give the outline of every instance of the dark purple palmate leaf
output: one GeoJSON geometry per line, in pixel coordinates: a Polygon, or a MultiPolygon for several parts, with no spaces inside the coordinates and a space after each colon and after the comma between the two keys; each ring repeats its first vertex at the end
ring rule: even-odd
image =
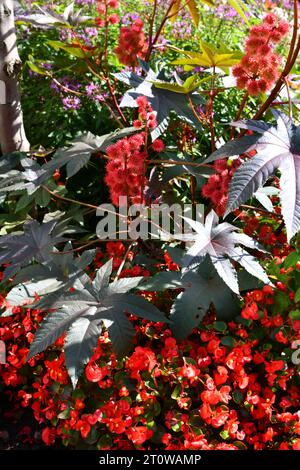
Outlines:
{"type": "Polygon", "coordinates": [[[152,130],[151,134],[152,140],[156,139],[165,132],[168,126],[171,112],[175,112],[180,118],[199,129],[200,124],[193,111],[190,105],[191,100],[194,106],[203,104],[203,97],[197,92],[192,92],[187,95],[173,91],[156,87],[155,82],[164,79],[165,82],[164,69],[157,73],[152,70],[146,62],[139,60],[139,63],[146,76],[140,76],[133,72],[124,72],[113,74],[117,79],[133,87],[125,93],[120,104],[121,107],[137,107],[136,99],[140,96],[145,96],[151,105],[157,121],[157,127],[152,130]]]}
{"type": "Polygon", "coordinates": [[[75,389],[79,377],[83,370],[84,365],[89,361],[104,326],[108,331],[115,353],[119,356],[124,355],[130,347],[135,331],[125,312],[129,312],[141,318],[146,318],[151,321],[158,322],[170,322],[167,318],[152,304],[142,297],[128,293],[142,281],[142,277],[125,278],[110,282],[112,271],[112,260],[108,260],[96,273],[95,279],[91,282],[90,278],[85,273],[81,273],[73,283],[73,289],[72,293],[66,289],[50,293],[43,298],[42,303],[38,301],[35,305],[36,309],[46,304],[50,312],[46,316],[35,335],[27,359],[43,351],[52,344],[66,331],[66,336],[64,346],[66,364],[72,383],[75,389]]]}
{"type": "Polygon", "coordinates": [[[242,247],[263,251],[263,248],[253,239],[242,233],[238,233],[238,228],[225,222],[219,224],[219,219],[216,213],[212,210],[207,216],[204,224],[185,217],[186,222],[191,226],[194,231],[193,233],[189,233],[174,235],[175,239],[191,242],[195,242],[189,248],[183,258],[182,271],[184,275],[202,264],[208,255],[213,265],[213,266],[221,278],[234,293],[239,294],[239,289],[237,276],[237,272],[232,263],[232,261],[237,263],[253,276],[256,277],[266,284],[270,284],[268,277],[264,270],[255,258],[242,247]]]}
{"type": "Polygon", "coordinates": [[[288,241],[298,232],[300,224],[300,126],[296,127],[287,115],[274,113],[277,123],[276,127],[260,121],[238,121],[231,125],[256,132],[262,135],[255,142],[250,139],[246,142],[242,141],[239,147],[239,139],[227,144],[217,151],[217,156],[212,154],[207,161],[214,161],[215,159],[228,157],[229,155],[238,155],[253,148],[257,151],[256,155],[241,165],[235,173],[230,186],[228,203],[225,216],[248,200],[267,180],[277,169],[281,172],[280,183],[280,196],[282,207],[282,213],[286,228],[288,241]],[[230,144],[230,154],[225,149],[230,144]]]}

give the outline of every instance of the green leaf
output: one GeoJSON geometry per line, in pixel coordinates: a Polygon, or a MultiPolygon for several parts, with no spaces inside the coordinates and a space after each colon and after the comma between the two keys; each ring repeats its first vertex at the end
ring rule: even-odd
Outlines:
{"type": "MultiPolygon", "coordinates": [[[[198,9],[196,0],[189,0],[188,4],[187,2],[187,7],[193,21],[196,27],[197,27],[199,23],[200,17],[198,9]]],[[[208,0],[205,0],[205,2],[202,0],[204,4],[205,3],[209,3],[212,4],[212,2],[208,2],[208,0]]]]}
{"type": "Polygon", "coordinates": [[[60,419],[69,419],[70,417],[70,408],[69,410],[68,408],[64,410],[57,415],[57,418],[60,419]]]}
{"type": "Polygon", "coordinates": [[[172,430],[175,432],[180,432],[182,425],[182,424],[183,423],[179,422],[177,423],[172,426],[172,430]]]}
{"type": "Polygon", "coordinates": [[[26,62],[30,69],[34,72],[40,75],[49,75],[49,71],[45,68],[40,65],[39,65],[31,60],[30,60],[26,62]]]}
{"type": "Polygon", "coordinates": [[[188,77],[183,84],[176,83],[163,81],[162,80],[150,81],[156,88],[164,89],[169,91],[178,93],[187,94],[191,93],[197,89],[202,83],[209,81],[214,77],[217,75],[211,75],[200,80],[199,80],[197,75],[193,75],[193,76],[188,77]]]}
{"type": "Polygon", "coordinates": [[[103,434],[98,441],[96,446],[98,450],[106,449],[110,449],[112,446],[113,445],[112,438],[109,434],[103,434]]]}
{"type": "Polygon", "coordinates": [[[274,298],[274,302],[273,306],[275,312],[276,310],[280,312],[285,311],[289,308],[290,304],[290,301],[288,297],[287,293],[282,292],[277,290],[275,293],[274,298]]]}
{"type": "Polygon", "coordinates": [[[66,51],[69,55],[82,59],[84,59],[93,55],[93,51],[92,51],[88,49],[83,46],[80,47],[79,45],[71,44],[67,44],[63,42],[59,41],[50,40],[50,41],[46,42],[57,51],[62,50],[66,51]]]}
{"type": "Polygon", "coordinates": [[[37,205],[39,205],[41,208],[48,207],[49,204],[51,200],[51,196],[50,193],[43,188],[39,188],[34,194],[34,199],[37,205]]]}
{"type": "Polygon", "coordinates": [[[293,266],[299,261],[300,261],[300,253],[299,253],[296,251],[292,251],[292,252],[288,254],[288,255],[284,261],[284,268],[286,269],[293,266]]]}
{"type": "Polygon", "coordinates": [[[18,212],[22,211],[23,209],[27,207],[33,203],[35,197],[35,193],[31,195],[29,195],[26,191],[20,198],[17,203],[16,206],[15,211],[18,212]]]}
{"type": "Polygon", "coordinates": [[[188,93],[184,85],[181,85],[176,83],[160,81],[156,80],[157,81],[149,81],[149,83],[152,83],[156,89],[157,88],[171,91],[172,92],[181,93],[185,94],[188,93]]]}
{"type": "Polygon", "coordinates": [[[232,349],[233,348],[235,343],[233,338],[230,336],[225,336],[221,338],[221,344],[232,349]]]}
{"type": "Polygon", "coordinates": [[[229,431],[227,430],[223,430],[220,432],[220,436],[223,437],[221,438],[225,440],[229,438],[229,431]]]}
{"type": "Polygon", "coordinates": [[[247,17],[246,14],[249,10],[246,4],[241,0],[227,0],[229,4],[240,16],[245,22],[248,26],[250,25],[247,17]]]}
{"type": "Polygon", "coordinates": [[[181,392],[181,386],[182,385],[178,384],[173,391],[171,395],[171,398],[175,400],[177,399],[181,392]]]}
{"type": "MultiPolygon", "coordinates": [[[[190,0],[187,2],[184,0],[176,0],[173,5],[169,13],[170,19],[172,23],[176,21],[178,17],[178,15],[181,10],[182,6],[186,8],[187,8],[196,27],[198,27],[200,18],[199,12],[197,4],[197,0],[190,0]]],[[[213,0],[200,0],[202,4],[203,3],[212,7],[214,6],[214,4],[213,0]]]]}
{"type": "Polygon", "coordinates": [[[242,53],[239,51],[233,51],[228,49],[224,46],[217,48],[211,44],[201,40],[200,45],[202,53],[195,52],[186,50],[182,50],[175,48],[171,47],[171,48],[189,58],[177,59],[171,62],[174,65],[178,65],[183,66],[187,70],[191,70],[195,68],[200,66],[209,68],[213,67],[217,67],[223,70],[226,74],[229,68],[239,63],[242,57],[242,53]]]}
{"type": "Polygon", "coordinates": [[[241,404],[242,403],[244,398],[243,393],[239,390],[234,390],[232,394],[234,402],[238,404],[241,404]]]}
{"type": "Polygon", "coordinates": [[[291,318],[293,320],[299,320],[300,318],[300,310],[297,309],[297,310],[290,311],[289,314],[289,318],[291,318]]]}
{"type": "Polygon", "coordinates": [[[295,295],[294,301],[296,302],[300,302],[300,287],[299,287],[296,292],[295,295]]]}
{"type": "Polygon", "coordinates": [[[225,332],[227,330],[227,326],[225,322],[217,321],[216,320],[213,324],[214,329],[217,331],[221,332],[225,332]]]}

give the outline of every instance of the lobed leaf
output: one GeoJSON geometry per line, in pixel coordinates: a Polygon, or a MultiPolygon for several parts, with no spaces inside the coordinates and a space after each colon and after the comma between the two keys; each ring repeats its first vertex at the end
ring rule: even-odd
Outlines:
{"type": "Polygon", "coordinates": [[[132,72],[127,72],[114,75],[117,79],[133,87],[126,92],[120,104],[121,107],[137,107],[136,100],[139,96],[146,96],[156,116],[157,127],[151,131],[151,136],[153,140],[157,139],[167,128],[170,118],[170,113],[173,111],[182,119],[192,125],[199,128],[199,122],[189,104],[190,99],[194,106],[203,103],[202,97],[196,92],[190,93],[188,98],[185,93],[167,89],[165,87],[167,82],[164,78],[164,70],[157,73],[147,67],[149,66],[141,61],[141,65],[148,71],[146,77],[141,77],[132,72]],[[159,88],[155,86],[156,82],[162,81],[163,78],[164,88],[159,88]]]}
{"type": "MultiPolygon", "coordinates": [[[[114,351],[120,356],[129,350],[135,330],[125,314],[129,313],[156,322],[168,321],[162,313],[153,305],[142,297],[126,293],[131,289],[136,288],[142,278],[132,278],[116,280],[109,284],[109,280],[112,270],[112,260],[110,260],[100,268],[93,283],[86,274],[82,273],[75,277],[72,282],[74,288],[72,292],[65,288],[69,283],[64,284],[64,289],[60,289],[45,296],[42,302],[43,307],[52,310],[42,323],[33,340],[28,357],[29,358],[44,350],[63,334],[67,332],[65,343],[66,364],[73,385],[75,388],[79,376],[91,356],[103,326],[107,327],[114,351]]],[[[35,305],[41,308],[41,302],[35,305]]]]}
{"type": "MultiPolygon", "coordinates": [[[[287,232],[288,241],[298,232],[300,225],[300,148],[298,136],[299,130],[286,115],[274,113],[278,125],[275,127],[261,121],[247,121],[234,123],[239,127],[257,132],[261,134],[252,148],[256,150],[256,155],[241,165],[236,171],[231,181],[226,215],[228,214],[245,202],[257,192],[272,175],[279,169],[281,174],[280,183],[280,196],[282,207],[282,213],[287,232]]],[[[212,161],[212,155],[208,161],[212,161]]],[[[222,152],[221,148],[218,152],[222,152]]]]}

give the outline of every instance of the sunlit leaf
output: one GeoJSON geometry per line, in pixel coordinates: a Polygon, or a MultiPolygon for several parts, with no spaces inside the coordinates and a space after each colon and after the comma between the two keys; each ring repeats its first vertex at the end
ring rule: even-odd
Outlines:
{"type": "Polygon", "coordinates": [[[228,4],[232,7],[245,22],[249,27],[249,22],[247,17],[246,14],[247,12],[248,14],[249,10],[246,4],[241,0],[227,0],[228,4]]]}
{"type": "Polygon", "coordinates": [[[94,47],[84,47],[83,45],[75,44],[67,44],[63,42],[51,40],[47,43],[56,50],[63,50],[65,51],[72,56],[82,59],[84,59],[92,56],[96,48],[94,47]]]}
{"type": "MultiPolygon", "coordinates": [[[[236,171],[230,184],[229,197],[226,214],[228,214],[246,201],[274,174],[277,169],[281,171],[280,186],[280,196],[282,207],[282,213],[286,227],[288,240],[289,240],[298,232],[300,225],[300,126],[295,126],[290,118],[283,113],[279,114],[275,113],[277,124],[277,128],[262,121],[240,121],[232,124],[238,127],[256,132],[256,133],[261,134],[251,148],[256,150],[256,155],[243,163],[236,171]]],[[[237,155],[243,152],[245,147],[239,148],[240,139],[230,143],[231,150],[235,144],[235,154],[237,155]]],[[[226,157],[226,150],[224,145],[224,154],[222,154],[222,148],[218,150],[219,154],[219,158],[226,157]]],[[[209,157],[209,161],[213,160],[209,157]]]]}
{"type": "Polygon", "coordinates": [[[208,5],[212,7],[214,6],[214,2],[211,0],[190,0],[187,2],[184,0],[176,0],[171,9],[169,14],[171,22],[175,22],[177,19],[178,15],[182,8],[187,8],[193,21],[196,26],[200,25],[199,24],[200,17],[198,7],[198,3],[203,3],[208,5]]]}
{"type": "Polygon", "coordinates": [[[212,210],[207,216],[204,224],[186,217],[184,218],[196,233],[180,234],[174,236],[175,239],[194,242],[192,246],[187,251],[183,259],[183,267],[182,272],[184,274],[197,267],[203,262],[208,254],[214,267],[222,279],[234,293],[239,294],[239,288],[238,284],[237,273],[231,261],[236,262],[252,275],[256,277],[266,284],[271,284],[265,272],[259,263],[255,258],[242,248],[241,245],[248,248],[262,250],[259,244],[253,239],[242,233],[238,233],[238,228],[226,222],[219,224],[217,214],[212,210]]]}
{"type": "Polygon", "coordinates": [[[197,67],[205,67],[209,68],[213,67],[217,67],[227,72],[228,68],[233,66],[240,62],[242,55],[241,51],[234,51],[230,50],[224,46],[217,48],[211,44],[201,40],[200,45],[202,52],[196,52],[174,48],[175,51],[187,57],[188,58],[180,58],[173,61],[172,62],[173,65],[178,65],[183,66],[187,70],[191,70],[197,67]]]}
{"type": "Polygon", "coordinates": [[[158,88],[168,90],[172,92],[187,94],[192,92],[199,88],[199,86],[203,83],[211,80],[212,76],[211,74],[210,76],[200,79],[199,79],[197,75],[192,75],[186,79],[184,83],[180,84],[181,83],[176,83],[161,81],[157,80],[152,82],[155,87],[158,88]]]}

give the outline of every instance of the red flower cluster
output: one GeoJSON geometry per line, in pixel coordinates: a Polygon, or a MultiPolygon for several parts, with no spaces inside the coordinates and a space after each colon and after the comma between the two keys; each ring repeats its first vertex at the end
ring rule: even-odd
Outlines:
{"type": "MultiPolygon", "coordinates": [[[[106,243],[106,254],[108,258],[113,260],[113,269],[115,270],[119,268],[123,260],[125,253],[125,245],[120,241],[116,242],[112,241],[106,243]]],[[[124,268],[120,274],[120,277],[129,277],[148,276],[151,274],[148,270],[136,265],[132,268],[124,268]]],[[[93,267],[96,269],[100,268],[104,263],[105,252],[102,252],[99,247],[96,251],[95,257],[93,263],[93,267]]],[[[134,255],[132,251],[129,251],[127,254],[126,263],[132,261],[134,255]]],[[[91,270],[91,268],[87,268],[87,272],[91,270]]]]}
{"type": "Polygon", "coordinates": [[[240,166],[240,159],[228,160],[222,159],[214,162],[214,168],[216,171],[216,173],[210,176],[206,184],[202,188],[202,195],[206,198],[211,200],[214,206],[216,212],[219,216],[223,216],[225,211],[228,199],[228,192],[229,184],[233,175],[234,171],[240,166]]]}
{"type": "MultiPolygon", "coordinates": [[[[136,101],[138,106],[139,119],[134,122],[134,127],[139,128],[144,127],[144,131],[129,137],[125,137],[109,147],[106,152],[110,160],[106,167],[106,173],[105,182],[109,188],[111,199],[114,205],[120,206],[120,197],[125,197],[125,201],[135,204],[143,203],[143,199],[144,189],[148,182],[146,175],[146,160],[148,156],[147,140],[148,130],[157,127],[157,122],[151,106],[145,96],[139,96],[136,101]]],[[[151,146],[152,150],[158,153],[164,151],[164,142],[160,139],[156,139],[151,146]]]]}
{"type": "Polygon", "coordinates": [[[108,10],[113,9],[117,9],[119,6],[119,1],[117,0],[97,0],[97,5],[96,9],[99,16],[97,16],[95,20],[98,27],[108,26],[108,24],[115,24],[119,23],[120,19],[118,15],[116,13],[112,13],[108,10]]]}
{"type": "Polygon", "coordinates": [[[145,161],[147,157],[147,153],[144,148],[145,146],[145,133],[141,132],[132,136],[123,138],[109,147],[106,152],[110,160],[106,167],[106,171],[105,182],[109,188],[111,200],[115,206],[119,207],[119,197],[125,197],[125,201],[135,204],[142,203],[143,199],[143,189],[147,182],[145,174],[145,161]]]}
{"type": "MultiPolygon", "coordinates": [[[[148,129],[154,129],[157,125],[156,117],[153,111],[152,107],[145,96],[139,96],[136,101],[138,108],[139,119],[135,120],[133,124],[135,128],[139,129],[143,127],[148,131],[148,129]]],[[[151,147],[153,151],[158,153],[162,152],[165,148],[164,143],[161,139],[157,139],[153,141],[151,147]]]]}
{"type": "Polygon", "coordinates": [[[106,244],[106,252],[110,258],[114,259],[113,260],[113,269],[118,269],[121,264],[123,260],[123,257],[125,253],[125,247],[123,243],[121,242],[109,242],[107,243],[106,244]]]}
{"type": "Polygon", "coordinates": [[[289,26],[287,22],[279,20],[275,14],[269,13],[264,19],[261,25],[253,26],[250,31],[250,34],[246,42],[245,50],[245,54],[240,63],[233,68],[233,74],[237,79],[237,87],[241,89],[246,89],[250,95],[255,96],[270,89],[277,78],[279,74],[279,66],[281,61],[281,57],[273,51],[275,45],[285,37],[289,30],[289,26]]]}
{"type": "Polygon", "coordinates": [[[121,27],[119,39],[118,46],[115,50],[117,56],[120,62],[126,66],[135,67],[138,65],[138,56],[144,60],[147,49],[147,45],[145,35],[143,29],[144,25],[142,19],[136,19],[131,26],[126,26],[121,27]]]}
{"type": "MultiPolygon", "coordinates": [[[[287,242],[286,234],[284,230],[277,234],[275,229],[278,228],[278,219],[277,215],[280,211],[280,206],[276,205],[274,209],[274,213],[270,215],[268,223],[258,216],[258,212],[254,215],[239,210],[235,211],[236,216],[243,222],[243,231],[248,235],[253,237],[253,234],[257,240],[264,245],[269,245],[274,255],[279,257],[279,263],[282,262],[282,257],[287,255],[290,251],[291,247],[287,242]]],[[[275,199],[273,196],[273,204],[277,198],[276,204],[278,201],[277,195],[275,199]]]]}
{"type": "MultiPolygon", "coordinates": [[[[150,104],[145,96],[139,96],[136,101],[138,107],[139,119],[134,121],[133,125],[138,129],[144,126],[147,128],[152,129],[156,127],[157,125],[156,117],[150,104]]],[[[154,146],[154,150],[161,152],[164,148],[163,142],[158,138],[154,146]],[[155,145],[156,145],[157,150],[155,150],[155,145]]]]}

